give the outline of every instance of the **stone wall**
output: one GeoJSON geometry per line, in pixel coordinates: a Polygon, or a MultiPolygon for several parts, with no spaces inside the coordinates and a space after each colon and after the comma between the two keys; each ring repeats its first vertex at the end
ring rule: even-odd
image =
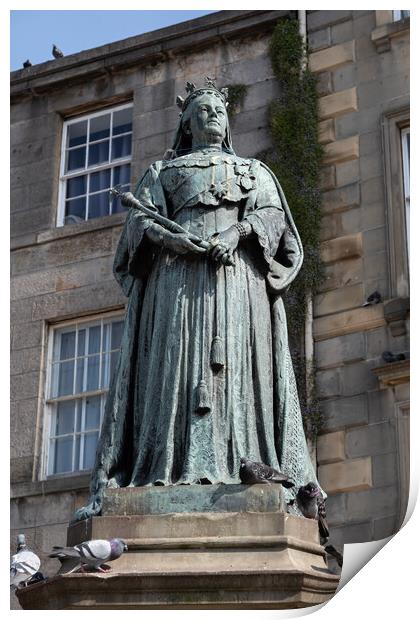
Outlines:
{"type": "Polygon", "coordinates": [[[387,12],[363,11],[315,11],[308,14],[308,35],[310,50],[310,68],[319,75],[320,138],[325,146],[323,182],[322,255],[325,266],[325,280],[314,302],[314,331],[317,380],[325,421],[324,433],[318,439],[319,479],[329,496],[328,507],[329,520],[334,527],[333,541],[339,544],[384,538],[395,531],[400,519],[407,489],[402,489],[397,464],[402,433],[398,430],[399,403],[408,401],[406,385],[380,385],[374,369],[384,364],[382,353],[387,350],[398,352],[409,350],[407,332],[394,336],[387,323],[383,303],[365,307],[361,305],[372,292],[379,291],[384,301],[391,297],[387,222],[386,179],[384,174],[383,119],[387,111],[406,106],[409,94],[409,26],[398,29],[398,36],[391,36],[388,49],[381,49],[376,45],[378,22],[388,20],[390,29],[396,28],[387,12]]]}

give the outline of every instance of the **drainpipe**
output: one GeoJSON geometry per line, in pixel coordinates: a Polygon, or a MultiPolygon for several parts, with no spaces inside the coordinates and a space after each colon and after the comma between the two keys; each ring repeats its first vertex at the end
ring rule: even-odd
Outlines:
{"type": "MultiPolygon", "coordinates": [[[[313,304],[312,295],[308,293],[306,300],[305,333],[304,343],[306,367],[306,378],[307,402],[308,406],[310,403],[311,375],[313,366],[314,354],[313,327],[313,304]]],[[[299,32],[304,42],[305,50],[306,50],[307,36],[306,32],[307,28],[306,19],[306,10],[299,10],[298,14],[299,32]]],[[[308,446],[311,458],[315,469],[316,469],[316,443],[308,442],[308,446]]],[[[302,61],[302,71],[307,67],[307,60],[306,51],[305,52],[302,61]]]]}

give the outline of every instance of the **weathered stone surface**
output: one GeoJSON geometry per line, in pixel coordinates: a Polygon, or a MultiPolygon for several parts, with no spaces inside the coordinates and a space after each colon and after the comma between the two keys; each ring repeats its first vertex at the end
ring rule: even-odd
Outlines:
{"type": "Polygon", "coordinates": [[[318,137],[321,144],[326,144],[335,140],[335,128],[333,119],[326,119],[328,120],[321,121],[318,126],[318,137]]]}
{"type": "Polygon", "coordinates": [[[332,76],[330,71],[322,71],[317,76],[317,82],[316,86],[318,95],[321,96],[327,95],[333,92],[332,76]]]}
{"type": "Polygon", "coordinates": [[[377,380],[374,374],[371,370],[373,365],[371,362],[362,361],[343,366],[340,369],[343,388],[342,394],[345,396],[350,396],[362,393],[376,388],[377,384],[377,380]]]}
{"type": "Polygon", "coordinates": [[[315,343],[315,356],[317,368],[328,368],[365,359],[366,353],[366,348],[365,333],[359,333],[349,334],[326,340],[315,343]]]}
{"type": "Polygon", "coordinates": [[[321,240],[324,241],[345,236],[359,232],[361,225],[361,219],[362,209],[356,208],[323,216],[321,222],[321,240]]]}
{"type": "Polygon", "coordinates": [[[48,502],[45,501],[45,497],[39,496],[20,498],[13,501],[11,507],[11,521],[16,529],[30,527],[38,527],[47,526],[53,522],[58,523],[66,524],[74,510],[74,497],[72,493],[54,493],[48,495],[48,502]],[[54,515],[54,520],[51,519],[51,515],[54,515]]]}
{"type": "Polygon", "coordinates": [[[343,461],[345,458],[345,452],[344,448],[345,434],[343,430],[331,433],[323,434],[318,437],[317,444],[317,460],[319,465],[323,465],[343,461]]]}
{"type": "Polygon", "coordinates": [[[12,350],[16,350],[41,346],[44,339],[44,325],[42,321],[35,321],[28,323],[22,323],[12,326],[12,350]]]}
{"type": "Polygon", "coordinates": [[[359,158],[354,160],[341,163],[337,163],[335,167],[336,171],[336,183],[337,187],[339,187],[353,183],[359,181],[360,177],[360,162],[359,158]]]}
{"type": "Polygon", "coordinates": [[[380,304],[341,312],[331,316],[317,318],[314,322],[314,334],[315,340],[321,340],[338,336],[343,334],[366,330],[385,325],[385,320],[383,316],[383,309],[380,304]]]}
{"type": "Polygon", "coordinates": [[[353,28],[353,14],[351,18],[344,22],[332,25],[331,30],[331,36],[333,44],[337,44],[345,42],[353,39],[354,35],[353,28]]]}
{"type": "Polygon", "coordinates": [[[349,258],[357,257],[361,256],[363,252],[362,239],[362,233],[357,233],[359,234],[348,235],[334,239],[329,240],[321,244],[321,255],[323,262],[330,263],[349,258]]]}
{"type": "Polygon", "coordinates": [[[249,511],[253,512],[285,510],[283,491],[281,485],[232,485],[215,484],[211,485],[177,485],[165,487],[145,487],[117,489],[107,489],[104,496],[103,515],[125,515],[206,512],[238,512],[249,511]]]}
{"type": "Polygon", "coordinates": [[[353,62],[355,59],[355,45],[353,40],[345,43],[312,53],[309,57],[309,65],[311,70],[316,73],[321,71],[330,70],[349,62],[353,62]]]}
{"type": "Polygon", "coordinates": [[[311,32],[327,26],[331,26],[338,23],[347,21],[352,18],[352,11],[339,10],[335,10],[323,11],[318,10],[309,12],[307,16],[307,21],[308,31],[311,32]]]}
{"type": "Polygon", "coordinates": [[[327,291],[319,294],[315,297],[314,306],[314,316],[317,317],[338,312],[352,308],[356,308],[362,305],[364,298],[363,284],[357,284],[352,286],[348,286],[342,289],[327,291]]]}
{"type": "Polygon", "coordinates": [[[368,542],[373,539],[373,527],[371,521],[366,521],[364,522],[352,523],[338,527],[334,527],[331,531],[331,536],[329,540],[329,544],[333,544],[334,546],[339,545],[368,542]]]}
{"type": "Polygon", "coordinates": [[[340,163],[350,161],[359,157],[359,136],[351,136],[351,137],[336,141],[325,146],[324,163],[326,165],[333,163],[340,163]]]}
{"type": "Polygon", "coordinates": [[[395,451],[390,453],[375,455],[372,458],[372,467],[373,483],[375,487],[386,486],[394,484],[398,484],[398,472],[396,455],[395,451]]]}
{"type": "Polygon", "coordinates": [[[319,398],[330,398],[339,396],[341,392],[340,374],[338,369],[331,369],[327,370],[320,370],[316,372],[316,383],[318,391],[319,398]]]}
{"type": "Polygon", "coordinates": [[[328,214],[338,212],[356,207],[360,204],[360,188],[359,183],[354,183],[337,188],[323,193],[322,200],[322,208],[324,213],[328,214]]]}
{"type": "Polygon", "coordinates": [[[386,248],[386,232],[385,227],[380,227],[363,232],[363,252],[365,256],[370,256],[383,252],[386,248]]]}
{"type": "Polygon", "coordinates": [[[366,332],[366,343],[367,347],[366,352],[368,359],[373,358],[377,358],[381,356],[383,352],[389,349],[389,337],[387,328],[383,326],[366,332]]]}
{"type": "Polygon", "coordinates": [[[393,515],[385,517],[376,519],[373,520],[373,540],[381,540],[395,534],[398,530],[397,515],[393,515]]]}
{"type": "Polygon", "coordinates": [[[34,398],[38,395],[39,385],[42,376],[38,368],[36,371],[27,372],[23,374],[15,375],[11,377],[10,390],[10,397],[12,401],[34,398]]]}
{"type": "Polygon", "coordinates": [[[356,86],[358,82],[357,75],[357,67],[356,63],[350,63],[339,67],[332,70],[332,77],[333,91],[341,91],[356,86]]]}
{"type": "Polygon", "coordinates": [[[331,31],[329,27],[327,27],[322,29],[311,32],[308,35],[308,47],[311,52],[326,48],[331,45],[331,31]]]}
{"type": "Polygon", "coordinates": [[[363,260],[360,258],[355,258],[340,262],[336,262],[325,266],[323,282],[319,289],[321,291],[336,289],[349,285],[353,285],[359,283],[363,280],[363,260]]]}
{"type": "Polygon", "coordinates": [[[346,89],[320,98],[319,103],[319,115],[320,119],[332,118],[357,110],[357,91],[356,87],[346,89]]]}
{"type": "Polygon", "coordinates": [[[372,487],[371,459],[368,457],[363,459],[358,459],[348,460],[338,463],[334,463],[320,466],[318,472],[320,483],[327,493],[339,493],[353,491],[351,492],[360,491],[372,487]]]}
{"type": "Polygon", "coordinates": [[[386,486],[348,494],[347,503],[348,512],[352,515],[352,519],[357,520],[373,519],[381,517],[390,516],[395,514],[397,510],[397,506],[398,492],[395,486],[386,486]]]}
{"type": "Polygon", "coordinates": [[[324,166],[321,168],[320,179],[320,187],[324,190],[328,190],[334,188],[336,184],[335,170],[335,166],[329,165],[331,166],[324,166]]]}
{"type": "Polygon", "coordinates": [[[322,401],[321,406],[324,417],[324,429],[330,431],[348,428],[368,423],[368,403],[366,394],[361,394],[352,397],[333,399],[322,401]]]}
{"type": "Polygon", "coordinates": [[[351,429],[346,432],[346,454],[350,457],[359,457],[363,456],[389,453],[395,451],[395,434],[394,427],[388,422],[379,422],[381,423],[371,424],[367,427],[363,427],[351,429]]]}
{"type": "Polygon", "coordinates": [[[368,393],[368,401],[369,423],[372,424],[386,420],[393,417],[394,397],[391,390],[378,389],[368,393]]]}

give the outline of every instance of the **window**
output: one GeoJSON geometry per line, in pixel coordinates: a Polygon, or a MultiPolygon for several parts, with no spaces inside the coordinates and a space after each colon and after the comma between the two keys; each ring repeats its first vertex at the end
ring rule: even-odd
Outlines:
{"type": "Polygon", "coordinates": [[[403,182],[405,206],[406,233],[407,237],[408,259],[409,257],[409,241],[410,227],[409,229],[410,221],[410,128],[407,127],[401,130],[402,163],[403,171],[403,182]]]}
{"type": "Polygon", "coordinates": [[[52,330],[50,346],[47,393],[47,429],[46,472],[47,476],[88,470],[92,468],[103,415],[106,396],[118,357],[123,327],[122,315],[116,315],[98,320],[65,325],[52,330]]]}
{"type": "Polygon", "coordinates": [[[59,203],[57,225],[60,226],[109,215],[123,210],[118,199],[109,200],[109,189],[119,183],[126,191],[129,187],[130,179],[130,166],[132,150],[132,103],[120,106],[64,122],[61,165],[59,203]]]}
{"type": "Polygon", "coordinates": [[[410,17],[410,11],[408,10],[393,10],[393,22],[405,19],[409,17],[410,17]]]}

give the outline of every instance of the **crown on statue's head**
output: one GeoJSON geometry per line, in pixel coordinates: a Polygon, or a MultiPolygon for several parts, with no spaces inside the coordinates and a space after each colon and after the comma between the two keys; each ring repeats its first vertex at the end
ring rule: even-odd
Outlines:
{"type": "Polygon", "coordinates": [[[176,102],[179,108],[181,108],[181,113],[183,113],[191,102],[193,100],[197,97],[204,94],[212,94],[218,97],[226,108],[228,107],[228,88],[216,89],[215,80],[209,77],[205,77],[205,86],[197,88],[194,83],[187,81],[186,84],[186,91],[188,94],[185,99],[177,95],[176,102]]]}

